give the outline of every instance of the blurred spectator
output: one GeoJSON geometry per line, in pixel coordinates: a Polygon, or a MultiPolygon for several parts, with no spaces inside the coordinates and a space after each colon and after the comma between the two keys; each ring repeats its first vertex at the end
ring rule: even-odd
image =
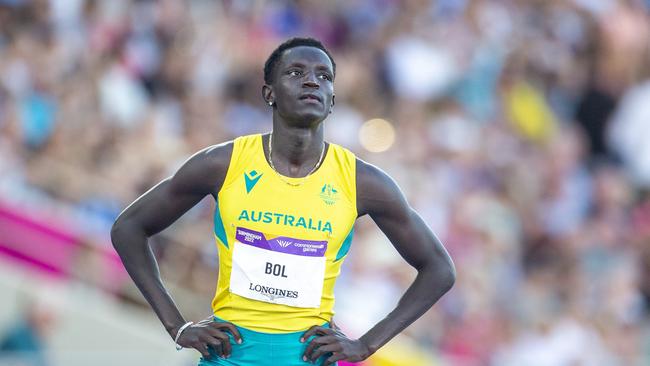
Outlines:
{"type": "Polygon", "coordinates": [[[650,187],[650,147],[647,142],[650,137],[650,94],[650,79],[643,83],[627,91],[622,99],[618,110],[612,121],[612,125],[610,129],[610,133],[613,149],[618,152],[628,168],[631,176],[639,186],[650,187]]]}
{"type": "MultiPolygon", "coordinates": [[[[109,225],[124,206],[169,174],[196,150],[244,134],[269,130],[270,116],[261,99],[262,63],[276,45],[293,34],[319,37],[331,48],[338,65],[334,114],[325,122],[327,138],[351,148],[360,157],[382,167],[398,180],[411,203],[448,247],[457,265],[458,284],[429,314],[404,332],[413,341],[401,349],[419,346],[430,364],[461,366],[486,365],[650,365],[650,122],[650,2],[641,0],[596,0],[508,1],[478,0],[230,1],[41,0],[0,2],[0,199],[23,204],[26,211],[49,210],[74,222],[84,240],[71,274],[87,279],[87,284],[114,291],[126,301],[144,304],[128,282],[125,289],[92,271],[98,254],[107,252],[109,225]],[[360,143],[358,132],[365,120],[382,117],[395,127],[397,139],[387,152],[371,153],[360,143]]],[[[362,332],[391,308],[385,298],[397,299],[412,273],[392,260],[397,256],[383,236],[360,221],[338,290],[337,317],[342,328],[354,334],[362,332]]],[[[165,278],[173,288],[188,292],[180,306],[189,318],[203,318],[216,281],[216,251],[211,241],[212,203],[206,200],[152,242],[165,278]]],[[[21,331],[32,331],[35,346],[40,342],[26,320],[21,331]]]]}
{"type": "Polygon", "coordinates": [[[22,318],[15,324],[10,327],[0,338],[0,362],[18,366],[45,366],[49,365],[46,355],[46,339],[54,324],[54,312],[44,303],[37,302],[28,304],[24,309],[25,312],[22,318]]]}

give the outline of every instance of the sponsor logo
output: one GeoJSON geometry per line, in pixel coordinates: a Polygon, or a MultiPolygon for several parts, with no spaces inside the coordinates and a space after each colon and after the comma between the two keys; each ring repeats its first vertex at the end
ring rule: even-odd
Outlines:
{"type": "Polygon", "coordinates": [[[249,283],[249,290],[259,293],[267,297],[271,300],[282,298],[298,298],[299,294],[298,291],[293,291],[289,290],[270,287],[257,284],[249,283]]]}
{"type": "Polygon", "coordinates": [[[319,194],[320,198],[328,205],[332,205],[336,203],[336,202],[339,198],[338,191],[333,185],[327,183],[323,185],[319,194]]]}
{"type": "Polygon", "coordinates": [[[246,189],[247,193],[251,193],[250,192],[261,178],[263,174],[260,174],[254,170],[244,174],[246,189]]]}

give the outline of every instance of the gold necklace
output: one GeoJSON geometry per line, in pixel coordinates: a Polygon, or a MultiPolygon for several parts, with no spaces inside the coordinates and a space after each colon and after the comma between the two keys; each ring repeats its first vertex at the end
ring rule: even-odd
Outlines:
{"type": "Polygon", "coordinates": [[[271,167],[276,174],[282,181],[288,185],[293,186],[298,186],[302,185],[305,181],[311,174],[315,172],[322,163],[324,155],[325,149],[325,141],[323,144],[319,159],[312,169],[306,176],[302,177],[302,180],[298,182],[293,182],[286,180],[284,176],[278,172],[273,163],[272,158],[272,132],[269,136],[268,148],[269,152],[269,162],[271,167]]]}

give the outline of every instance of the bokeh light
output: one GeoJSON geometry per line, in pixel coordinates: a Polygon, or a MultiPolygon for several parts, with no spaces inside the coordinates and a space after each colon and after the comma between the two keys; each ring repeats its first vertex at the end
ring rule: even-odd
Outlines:
{"type": "Polygon", "coordinates": [[[367,121],[363,124],[359,130],[359,140],[362,147],[370,152],[377,153],[384,152],[391,148],[395,140],[395,130],[392,124],[387,120],[379,118],[375,118],[367,121]]]}

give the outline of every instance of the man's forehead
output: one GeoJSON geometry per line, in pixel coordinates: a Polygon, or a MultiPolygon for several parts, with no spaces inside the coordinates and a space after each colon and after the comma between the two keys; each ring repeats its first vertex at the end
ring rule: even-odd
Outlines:
{"type": "Polygon", "coordinates": [[[303,63],[308,62],[323,64],[332,70],[333,67],[332,62],[326,53],[322,50],[318,48],[310,46],[299,46],[288,49],[284,51],[281,58],[281,62],[285,65],[289,65],[293,63],[299,62],[303,63]]]}

